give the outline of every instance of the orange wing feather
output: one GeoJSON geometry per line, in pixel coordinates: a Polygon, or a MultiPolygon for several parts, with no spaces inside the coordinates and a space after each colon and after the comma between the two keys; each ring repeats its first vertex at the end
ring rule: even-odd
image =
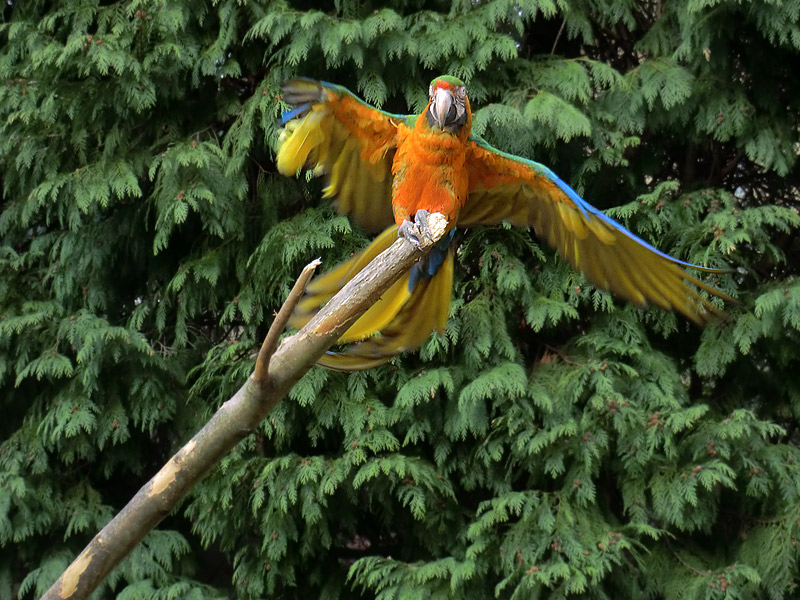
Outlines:
{"type": "Polygon", "coordinates": [[[359,225],[371,232],[378,231],[391,224],[392,164],[396,146],[397,122],[406,117],[378,110],[362,102],[343,87],[305,79],[294,79],[283,85],[284,101],[299,108],[290,112],[281,135],[282,143],[278,152],[277,167],[282,174],[292,176],[304,167],[328,174],[328,184],[324,191],[324,197],[336,197],[337,210],[342,214],[350,214],[359,225]],[[298,119],[291,113],[301,111],[298,119]]]}

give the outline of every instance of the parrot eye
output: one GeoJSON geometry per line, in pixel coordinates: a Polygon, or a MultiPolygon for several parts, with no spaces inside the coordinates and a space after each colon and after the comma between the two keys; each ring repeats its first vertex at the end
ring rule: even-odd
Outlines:
{"type": "Polygon", "coordinates": [[[456,89],[456,93],[457,97],[461,98],[465,98],[466,96],[466,90],[465,86],[458,86],[456,89]]]}

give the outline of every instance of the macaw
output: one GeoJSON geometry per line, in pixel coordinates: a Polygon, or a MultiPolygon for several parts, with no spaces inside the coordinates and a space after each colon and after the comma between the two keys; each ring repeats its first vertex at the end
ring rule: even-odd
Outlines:
{"type": "Polygon", "coordinates": [[[443,332],[447,320],[452,287],[454,255],[452,242],[454,228],[505,222],[522,227],[531,227],[592,283],[640,306],[650,302],[668,310],[675,309],[699,325],[721,311],[695,288],[727,300],[732,299],[682,269],[687,266],[710,274],[724,271],[694,265],[666,255],[585,201],[545,165],[497,150],[471,131],[472,115],[464,82],[452,76],[439,76],[430,83],[428,106],[418,115],[393,114],[372,107],[341,86],[307,79],[293,79],[282,85],[284,101],[294,108],[283,113],[277,164],[279,172],[290,177],[305,167],[328,175],[323,197],[336,198],[338,212],[348,215],[368,232],[384,231],[363,251],[310,283],[290,322],[299,329],[347,282],[400,235],[419,244],[411,226],[412,219],[425,231],[427,215],[438,211],[447,218],[449,230],[430,253],[393,286],[339,338],[339,344],[350,344],[343,352],[329,352],[318,361],[326,367],[341,370],[360,370],[380,364],[401,352],[419,347],[433,330],[443,332]]]}

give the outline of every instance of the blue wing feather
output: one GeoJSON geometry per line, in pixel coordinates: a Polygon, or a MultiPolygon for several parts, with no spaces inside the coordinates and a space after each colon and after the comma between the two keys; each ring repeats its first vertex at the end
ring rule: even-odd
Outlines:
{"type": "Polygon", "coordinates": [[[282,112],[279,122],[280,125],[285,125],[289,121],[295,118],[299,118],[305,116],[312,106],[312,102],[307,102],[291,110],[287,110],[282,112]]]}

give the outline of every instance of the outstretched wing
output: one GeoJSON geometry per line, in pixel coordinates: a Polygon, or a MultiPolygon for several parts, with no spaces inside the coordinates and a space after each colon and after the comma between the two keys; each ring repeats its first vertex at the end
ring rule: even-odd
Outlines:
{"type": "Polygon", "coordinates": [[[397,123],[407,117],[381,111],[363,102],[345,88],[329,83],[300,78],[288,81],[282,86],[284,101],[293,106],[293,110],[285,111],[281,119],[286,128],[281,132],[281,144],[277,157],[277,167],[282,174],[291,176],[304,167],[327,173],[328,184],[324,191],[324,197],[337,197],[337,208],[341,214],[350,214],[355,222],[370,232],[378,231],[394,222],[391,207],[392,179],[391,167],[395,151],[397,123]]]}
{"type": "Polygon", "coordinates": [[[499,151],[477,136],[472,136],[468,142],[467,169],[470,175],[468,198],[459,215],[458,225],[463,227],[507,221],[516,226],[532,226],[539,237],[544,239],[594,284],[640,305],[650,302],[668,310],[677,310],[696,323],[707,321],[712,313],[721,313],[695,286],[726,300],[733,299],[686,272],[682,267],[689,267],[712,273],[725,272],[683,262],[660,251],[588,203],[544,165],[499,151]]]}

